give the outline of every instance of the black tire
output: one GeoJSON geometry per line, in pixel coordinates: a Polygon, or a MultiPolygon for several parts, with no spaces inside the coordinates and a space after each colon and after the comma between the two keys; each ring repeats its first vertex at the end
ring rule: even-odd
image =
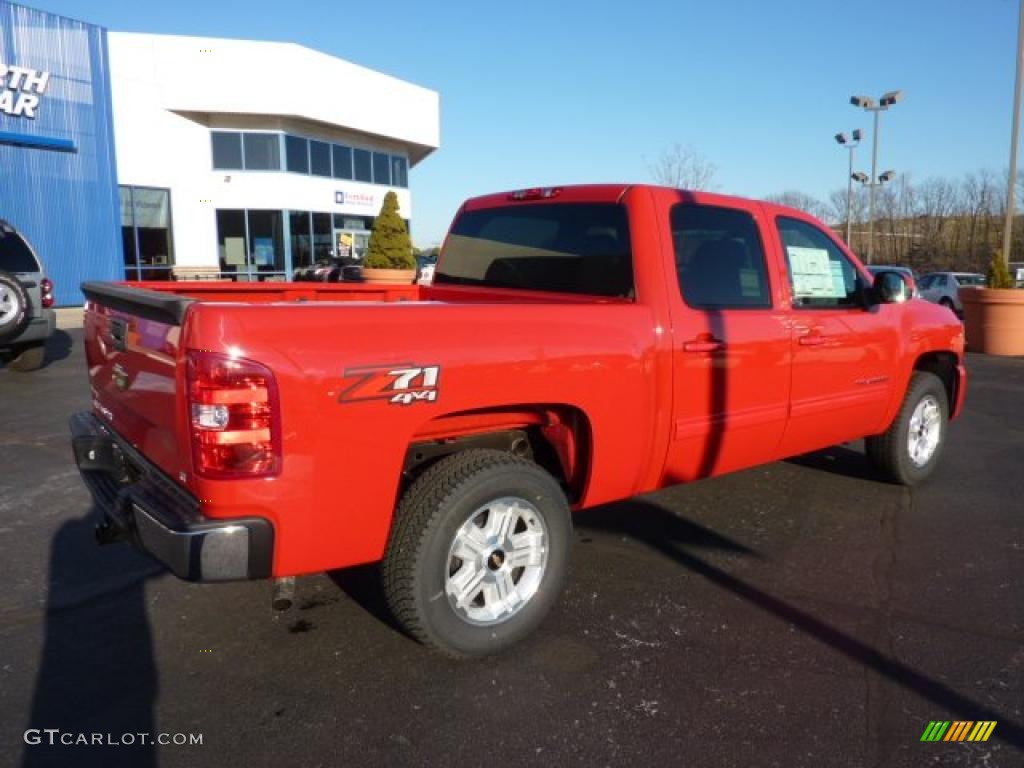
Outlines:
{"type": "Polygon", "coordinates": [[[30,372],[38,369],[43,365],[45,358],[45,341],[34,344],[19,347],[9,365],[10,369],[20,372],[30,372]]]}
{"type": "MultiPolygon", "coordinates": [[[[559,597],[567,569],[571,540],[571,522],[569,508],[562,489],[553,477],[534,463],[498,450],[472,449],[447,457],[429,468],[410,486],[399,503],[382,567],[383,590],[392,613],[405,630],[419,641],[452,657],[480,656],[501,651],[531,633],[541,622],[559,597]],[[541,567],[537,590],[519,604],[509,616],[488,624],[476,624],[460,613],[445,590],[453,575],[453,547],[458,533],[481,513],[489,518],[489,506],[509,497],[528,502],[530,522],[538,524],[532,513],[538,514],[546,534],[546,564],[541,567]]],[[[493,572],[506,567],[505,555],[496,549],[485,560],[493,572]]]]}
{"type": "Polygon", "coordinates": [[[866,451],[869,461],[891,482],[907,486],[917,485],[932,474],[941,456],[946,440],[949,410],[948,397],[942,381],[932,373],[917,371],[912,375],[904,400],[896,417],[887,431],[879,435],[866,438],[866,451]],[[919,462],[912,457],[909,441],[912,418],[917,408],[930,397],[938,408],[938,442],[926,460],[919,462]]]}
{"type": "Polygon", "coordinates": [[[24,329],[29,322],[30,306],[28,293],[24,286],[12,275],[5,271],[0,271],[0,343],[16,338],[24,329]]]}

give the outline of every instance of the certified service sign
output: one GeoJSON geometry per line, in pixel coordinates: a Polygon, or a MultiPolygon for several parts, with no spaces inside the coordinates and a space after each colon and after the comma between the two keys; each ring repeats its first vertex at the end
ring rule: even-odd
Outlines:
{"type": "Polygon", "coordinates": [[[51,73],[18,66],[10,66],[0,63],[0,114],[35,119],[40,100],[48,85],[51,73]]]}

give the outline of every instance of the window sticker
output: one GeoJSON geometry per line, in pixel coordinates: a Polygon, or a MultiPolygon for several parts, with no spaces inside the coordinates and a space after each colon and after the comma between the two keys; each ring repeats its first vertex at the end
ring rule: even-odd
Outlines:
{"type": "Polygon", "coordinates": [[[831,263],[828,251],[824,249],[792,246],[787,246],[794,296],[798,298],[845,298],[847,294],[843,277],[841,263],[831,263]]]}

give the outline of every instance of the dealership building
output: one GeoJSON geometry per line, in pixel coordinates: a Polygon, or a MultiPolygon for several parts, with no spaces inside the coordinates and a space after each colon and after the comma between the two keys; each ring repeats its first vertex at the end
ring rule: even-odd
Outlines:
{"type": "Polygon", "coordinates": [[[238,280],[284,280],[295,270],[331,256],[362,256],[385,193],[396,191],[402,216],[413,226],[409,171],[439,146],[439,98],[435,92],[295,44],[111,32],[98,27],[0,0],[0,215],[30,239],[56,283],[58,304],[80,304],[78,285],[82,280],[224,278],[238,280]]]}

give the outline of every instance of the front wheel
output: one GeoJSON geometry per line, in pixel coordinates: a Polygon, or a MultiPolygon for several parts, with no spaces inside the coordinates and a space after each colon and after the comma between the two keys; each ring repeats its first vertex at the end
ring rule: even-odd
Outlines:
{"type": "Polygon", "coordinates": [[[913,375],[902,405],[893,423],[885,433],[866,438],[866,446],[868,459],[892,482],[912,486],[926,479],[934,470],[944,447],[947,430],[949,409],[947,394],[942,381],[932,373],[917,371],[913,375]]]}
{"type": "Polygon", "coordinates": [[[411,636],[451,656],[477,656],[498,652],[526,636],[538,626],[558,598],[567,568],[571,536],[571,522],[567,500],[555,479],[534,463],[500,451],[473,449],[445,458],[424,472],[405,493],[399,505],[382,568],[384,593],[394,616],[411,636]]]}

